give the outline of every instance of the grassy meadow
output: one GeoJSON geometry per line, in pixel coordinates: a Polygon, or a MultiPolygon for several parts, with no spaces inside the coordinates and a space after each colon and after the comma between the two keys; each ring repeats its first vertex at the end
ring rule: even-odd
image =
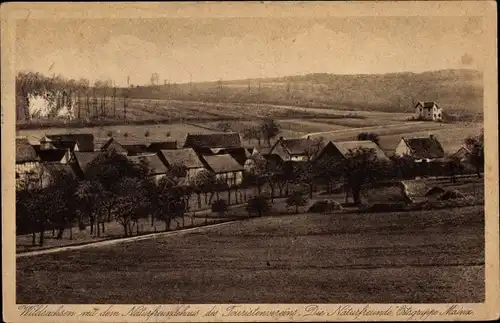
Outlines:
{"type": "Polygon", "coordinates": [[[484,210],[482,205],[436,211],[402,212],[367,214],[305,214],[255,218],[215,228],[205,228],[201,232],[112,246],[22,258],[17,259],[17,303],[281,303],[424,303],[468,303],[484,301],[484,210]]]}

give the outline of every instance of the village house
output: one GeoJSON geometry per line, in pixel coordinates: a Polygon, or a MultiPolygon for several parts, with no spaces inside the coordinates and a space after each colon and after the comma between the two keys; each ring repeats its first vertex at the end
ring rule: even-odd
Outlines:
{"type": "Polygon", "coordinates": [[[228,154],[222,155],[205,155],[200,158],[206,168],[210,171],[214,173],[218,181],[226,183],[230,187],[242,184],[243,177],[243,173],[244,167],[228,154]]]}
{"type": "Polygon", "coordinates": [[[65,149],[54,149],[42,150],[39,145],[32,145],[35,150],[42,163],[52,163],[67,164],[71,158],[71,151],[69,148],[65,149]]]}
{"type": "Polygon", "coordinates": [[[63,149],[68,149],[72,152],[75,151],[90,152],[94,152],[94,138],[92,134],[60,134],[56,135],[46,135],[40,139],[40,150],[63,149]]]}
{"type": "Polygon", "coordinates": [[[162,142],[154,142],[150,143],[148,147],[145,149],[149,152],[158,153],[162,150],[173,150],[177,149],[177,141],[164,141],[162,142]]]}
{"type": "Polygon", "coordinates": [[[462,146],[461,148],[457,150],[454,154],[451,155],[451,158],[455,159],[463,163],[463,162],[467,162],[469,159],[470,153],[471,153],[469,149],[465,147],[462,146]]]}
{"type": "Polygon", "coordinates": [[[234,152],[243,149],[240,136],[238,133],[213,133],[211,134],[188,134],[184,143],[183,148],[190,148],[194,149],[197,153],[214,155],[219,154],[226,154],[230,152],[234,152]]]}
{"type": "Polygon", "coordinates": [[[161,150],[158,156],[162,159],[163,163],[169,168],[176,164],[181,164],[186,167],[186,175],[183,181],[188,184],[197,174],[199,172],[204,169],[204,165],[196,153],[192,148],[181,148],[183,149],[167,150],[161,150]]]}
{"type": "Polygon", "coordinates": [[[147,143],[135,141],[127,140],[128,141],[122,140],[119,141],[114,138],[111,138],[101,146],[100,151],[108,151],[113,150],[121,154],[132,156],[149,155],[153,153],[158,153],[162,150],[170,150],[177,149],[177,141],[161,142],[157,142],[147,143]]]}
{"type": "Polygon", "coordinates": [[[127,155],[130,156],[150,155],[150,152],[148,152],[148,146],[147,144],[135,143],[121,143],[122,147],[127,151],[127,155]]]}
{"type": "Polygon", "coordinates": [[[278,141],[272,147],[269,152],[269,155],[276,155],[280,157],[284,162],[289,162],[291,161],[296,162],[309,161],[312,157],[318,153],[321,147],[317,146],[317,142],[309,138],[284,139],[283,137],[280,137],[278,141]]]}
{"type": "Polygon", "coordinates": [[[329,141],[317,155],[314,159],[315,162],[319,161],[327,157],[334,161],[336,160],[340,162],[346,159],[350,153],[360,150],[369,150],[373,152],[379,161],[388,161],[389,159],[380,147],[372,141],[355,141],[333,142],[329,141]]]}
{"type": "Polygon", "coordinates": [[[26,137],[16,137],[16,164],[15,168],[16,186],[19,188],[28,178],[30,176],[37,171],[40,165],[40,159],[37,154],[35,150],[30,143],[26,137]]]}
{"type": "Polygon", "coordinates": [[[442,108],[438,106],[436,102],[419,102],[415,105],[414,109],[416,114],[416,117],[424,120],[441,121],[442,121],[443,117],[443,112],[442,108]]]}
{"type": "Polygon", "coordinates": [[[110,138],[107,142],[102,145],[100,149],[102,151],[113,151],[119,154],[124,155],[128,155],[128,151],[124,148],[122,144],[119,143],[116,139],[112,138],[110,138]]]}
{"type": "Polygon", "coordinates": [[[138,164],[142,164],[146,166],[148,173],[147,172],[148,177],[153,178],[157,184],[161,178],[165,177],[168,171],[167,167],[160,158],[157,154],[149,154],[151,155],[129,156],[128,155],[128,159],[134,163],[138,164]]]}
{"type": "Polygon", "coordinates": [[[445,154],[443,148],[441,144],[435,136],[431,134],[429,137],[411,138],[402,137],[401,141],[398,144],[394,152],[394,156],[409,156],[413,158],[417,162],[421,162],[423,161],[430,162],[433,160],[444,158],[445,154]]]}
{"type": "Polygon", "coordinates": [[[78,178],[83,179],[90,163],[96,159],[96,158],[104,153],[99,151],[95,152],[89,152],[73,151],[69,164],[78,178]]]}
{"type": "Polygon", "coordinates": [[[64,176],[68,178],[76,179],[76,175],[73,169],[69,164],[65,164],[49,162],[42,164],[40,178],[42,187],[46,187],[54,183],[60,176],[64,176]]]}

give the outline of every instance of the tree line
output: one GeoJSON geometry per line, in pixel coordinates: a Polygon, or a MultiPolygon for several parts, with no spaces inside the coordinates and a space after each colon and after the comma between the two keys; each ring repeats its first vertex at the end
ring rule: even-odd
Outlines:
{"type": "MultiPolygon", "coordinates": [[[[24,102],[23,106],[28,107],[30,104],[30,99],[35,96],[43,96],[49,103],[53,109],[55,114],[61,106],[66,105],[75,109],[76,119],[87,118],[120,117],[122,116],[117,114],[117,105],[123,100],[123,117],[126,117],[128,100],[129,96],[128,89],[116,87],[111,79],[103,80],[96,80],[92,82],[85,78],[75,79],[69,79],[59,75],[54,75],[50,77],[37,72],[19,72],[16,77],[16,97],[21,98],[24,102]]],[[[24,117],[27,121],[31,119],[27,107],[24,112],[24,117]]]]}

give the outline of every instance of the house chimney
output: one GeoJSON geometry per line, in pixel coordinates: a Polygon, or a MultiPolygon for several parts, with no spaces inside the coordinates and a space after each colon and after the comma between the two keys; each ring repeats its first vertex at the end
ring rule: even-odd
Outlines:
{"type": "Polygon", "coordinates": [[[279,140],[283,140],[283,136],[281,136],[280,135],[279,140]]]}
{"type": "Polygon", "coordinates": [[[309,140],[310,140],[310,136],[308,135],[306,139],[309,140]]]}

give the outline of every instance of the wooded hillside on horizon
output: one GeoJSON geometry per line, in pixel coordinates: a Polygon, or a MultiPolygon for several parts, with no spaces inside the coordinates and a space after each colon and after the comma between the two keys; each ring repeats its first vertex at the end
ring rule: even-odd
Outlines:
{"type": "Polygon", "coordinates": [[[403,72],[399,73],[346,75],[319,73],[272,78],[250,79],[212,82],[173,84],[166,83],[162,85],[150,86],[136,86],[129,89],[130,98],[169,99],[218,102],[259,103],[266,103],[312,107],[320,107],[345,110],[370,110],[404,112],[411,112],[414,103],[418,101],[436,101],[449,112],[464,113],[483,113],[483,73],[475,70],[459,69],[455,70],[442,70],[419,73],[403,72]]]}

